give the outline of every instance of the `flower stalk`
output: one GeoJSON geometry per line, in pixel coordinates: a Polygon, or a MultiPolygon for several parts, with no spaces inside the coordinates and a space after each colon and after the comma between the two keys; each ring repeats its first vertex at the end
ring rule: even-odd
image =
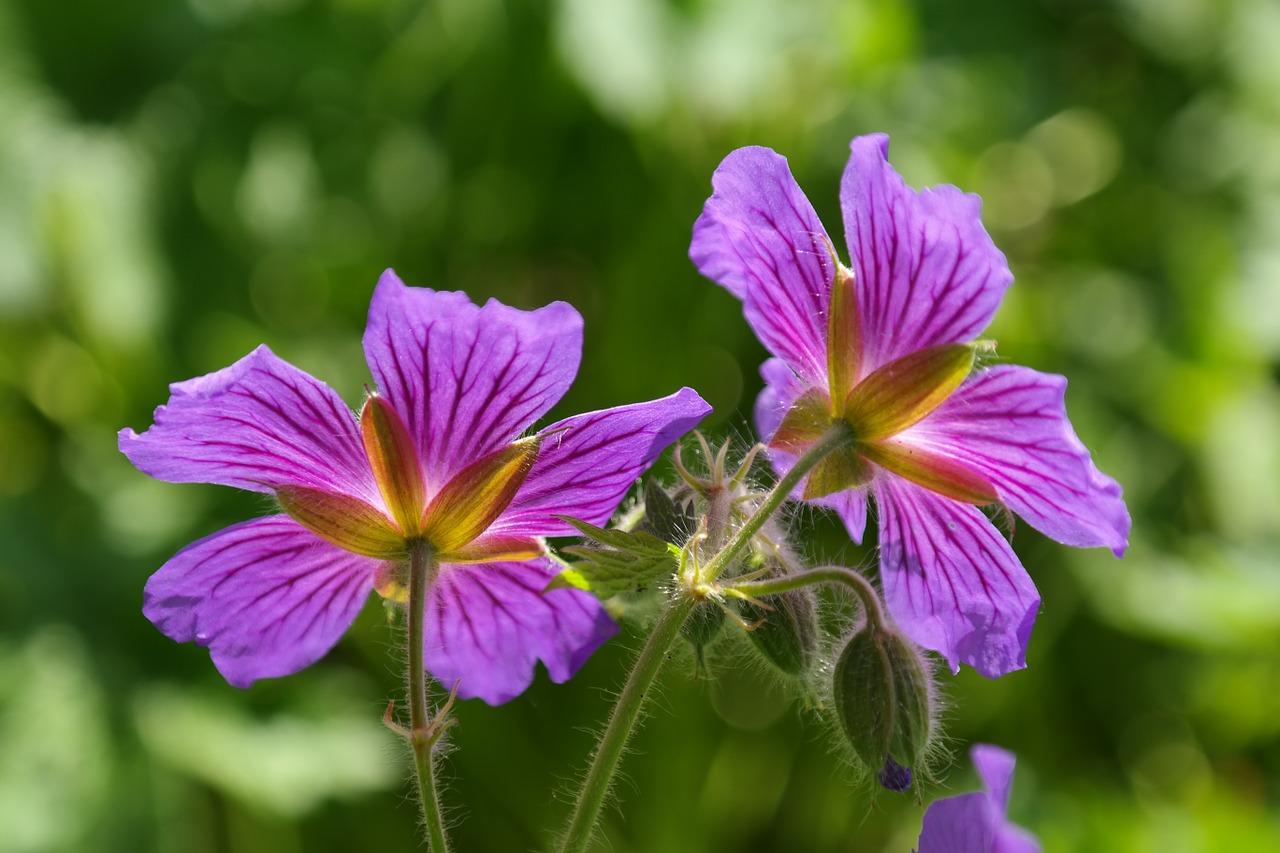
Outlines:
{"type": "Polygon", "coordinates": [[[869,627],[875,630],[883,631],[888,627],[882,605],[872,583],[859,573],[849,568],[837,566],[825,566],[805,570],[781,577],[740,583],[722,589],[726,595],[747,599],[776,595],[815,584],[828,583],[840,584],[850,588],[859,600],[869,627]]]}
{"type": "Polygon", "coordinates": [[[639,656],[611,713],[606,728],[600,739],[573,810],[560,850],[564,853],[583,853],[589,842],[622,755],[639,719],[651,689],[695,603],[693,598],[678,595],[663,611],[639,656]]]}
{"type": "Polygon", "coordinates": [[[431,853],[448,853],[449,848],[441,811],[435,775],[434,747],[454,719],[448,716],[454,698],[452,694],[437,716],[431,718],[427,699],[426,674],[424,659],[424,634],[425,612],[428,590],[436,569],[436,563],[430,547],[424,543],[417,543],[410,550],[409,597],[407,620],[408,646],[408,685],[410,705],[410,729],[404,733],[414,752],[419,795],[426,839],[431,853]]]}

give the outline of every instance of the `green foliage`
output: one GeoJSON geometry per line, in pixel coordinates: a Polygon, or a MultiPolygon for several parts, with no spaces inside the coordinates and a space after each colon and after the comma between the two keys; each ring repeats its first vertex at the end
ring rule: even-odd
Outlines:
{"type": "Polygon", "coordinates": [[[600,528],[583,521],[563,516],[557,516],[603,547],[583,546],[566,546],[559,551],[577,559],[551,580],[546,589],[575,588],[591,592],[602,599],[643,588],[664,578],[670,578],[678,569],[682,556],[681,549],[647,532],[600,528]]]}

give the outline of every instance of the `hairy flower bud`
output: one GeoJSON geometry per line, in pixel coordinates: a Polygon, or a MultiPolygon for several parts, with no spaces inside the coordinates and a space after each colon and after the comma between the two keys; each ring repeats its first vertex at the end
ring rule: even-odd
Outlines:
{"type": "Polygon", "coordinates": [[[741,615],[747,623],[758,623],[747,634],[753,645],[768,662],[787,675],[803,678],[816,658],[818,650],[819,632],[817,617],[816,597],[812,587],[805,587],[768,597],[767,604],[774,609],[768,610],[747,600],[740,604],[741,615]]]}
{"type": "Polygon", "coordinates": [[[889,790],[904,791],[911,785],[912,769],[918,763],[930,738],[932,687],[927,668],[918,649],[907,639],[891,628],[864,627],[852,636],[839,657],[834,671],[833,694],[842,729],[859,758],[876,773],[880,784],[889,790]]]}
{"type": "Polygon", "coordinates": [[[725,620],[725,610],[715,602],[707,600],[696,603],[681,629],[681,634],[693,647],[698,658],[699,664],[703,662],[704,649],[711,644],[719,634],[725,620]]]}
{"type": "Polygon", "coordinates": [[[644,518],[639,528],[670,544],[683,546],[694,532],[696,524],[692,514],[687,506],[677,503],[668,492],[653,477],[645,481],[643,494],[644,504],[644,518]]]}

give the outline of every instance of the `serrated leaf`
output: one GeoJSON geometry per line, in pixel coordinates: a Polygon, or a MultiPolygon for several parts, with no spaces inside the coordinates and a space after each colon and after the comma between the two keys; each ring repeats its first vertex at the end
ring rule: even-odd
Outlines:
{"type": "Polygon", "coordinates": [[[649,585],[674,572],[678,565],[678,558],[665,548],[661,556],[642,556],[627,552],[583,547],[565,548],[564,552],[579,559],[551,579],[544,592],[562,588],[574,588],[588,591],[603,599],[649,585]]]}
{"type": "Polygon", "coordinates": [[[589,580],[574,568],[566,568],[554,576],[542,591],[544,594],[557,589],[573,588],[592,592],[589,580]]]}
{"type": "MultiPolygon", "coordinates": [[[[626,531],[615,529],[605,529],[568,516],[554,516],[571,525],[585,536],[613,549],[643,557],[666,557],[672,553],[673,546],[654,535],[643,531],[626,531]]],[[[674,553],[678,557],[680,549],[675,549],[674,553]]]]}

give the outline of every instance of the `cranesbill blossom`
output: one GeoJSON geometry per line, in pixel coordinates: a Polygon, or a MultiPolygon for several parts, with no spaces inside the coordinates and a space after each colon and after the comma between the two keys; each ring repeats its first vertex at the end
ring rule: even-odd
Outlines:
{"type": "Polygon", "coordinates": [[[1009,822],[1006,817],[1015,758],[1012,753],[991,745],[975,744],[971,750],[971,757],[986,790],[938,800],[931,804],[925,814],[917,853],[1038,853],[1042,849],[1036,839],[1024,830],[1009,822]]]}
{"type": "Polygon", "coordinates": [[[1040,601],[1034,586],[1009,545],[978,507],[1001,503],[1048,536],[1072,546],[1105,546],[1122,555],[1131,524],[1118,485],[1095,468],[1067,419],[1064,406],[1065,379],[1010,364],[976,368],[977,336],[992,318],[1013,276],[980,222],[980,199],[949,186],[914,192],[887,163],[887,137],[857,137],[842,181],[841,199],[851,266],[846,268],[783,158],[768,148],[744,148],[731,153],[714,173],[713,192],[694,228],[690,257],[701,272],[743,300],[746,320],[773,355],[760,369],[766,385],[756,404],[757,427],[770,439],[772,462],[781,473],[830,429],[845,430],[849,443],[811,470],[795,496],[835,509],[856,541],[862,541],[868,495],[878,505],[881,582],[890,610],[916,643],[943,653],[954,668],[965,661],[992,678],[1025,665],[1025,648],[1040,601]]]}
{"type": "Polygon", "coordinates": [[[424,655],[428,671],[461,695],[500,704],[525,690],[540,658],[556,682],[567,680],[616,628],[592,595],[574,589],[541,593],[554,573],[540,537],[575,534],[558,514],[604,523],[640,472],[710,409],[690,388],[662,399],[570,417],[523,438],[526,429],[561,398],[578,372],[583,320],[569,304],[558,302],[528,313],[491,301],[479,308],[463,293],[409,288],[387,270],[373,295],[363,346],[377,387],[356,416],[330,387],[278,358],[264,345],[226,369],[171,386],[172,397],[146,432],[120,431],[120,448],[139,469],[161,480],[221,484],[272,494],[284,512],[234,525],[185,547],[148,580],[143,612],[167,637],[208,646],[215,664],[230,684],[246,687],[256,679],[291,674],[319,659],[339,640],[373,590],[394,601],[407,599],[406,556],[411,548],[424,548],[439,566],[427,600],[424,655]]]}

